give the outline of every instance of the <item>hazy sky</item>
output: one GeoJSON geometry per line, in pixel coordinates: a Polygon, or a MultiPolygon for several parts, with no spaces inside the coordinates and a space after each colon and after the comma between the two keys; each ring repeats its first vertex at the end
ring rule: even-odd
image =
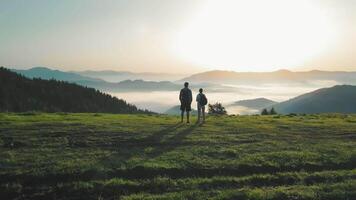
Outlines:
{"type": "Polygon", "coordinates": [[[241,71],[269,71],[281,68],[296,70],[314,69],[331,70],[356,70],[356,58],[354,54],[356,46],[356,0],[195,0],[30,0],[0,0],[0,65],[21,68],[27,68],[35,66],[45,66],[67,70],[82,70],[87,69],[102,70],[106,69],[153,72],[189,73],[213,69],[219,69],[241,71]]]}

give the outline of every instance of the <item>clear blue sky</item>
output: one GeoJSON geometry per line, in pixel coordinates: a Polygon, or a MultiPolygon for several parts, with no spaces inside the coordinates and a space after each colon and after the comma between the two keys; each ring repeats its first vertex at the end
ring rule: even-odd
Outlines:
{"type": "Polygon", "coordinates": [[[241,71],[268,71],[280,68],[287,68],[301,70],[314,68],[330,70],[356,70],[356,56],[353,55],[356,44],[356,0],[309,0],[309,2],[296,1],[290,6],[279,0],[272,0],[266,5],[260,5],[267,1],[251,0],[253,1],[225,0],[219,1],[207,0],[59,0],[0,0],[0,65],[19,68],[27,68],[35,66],[46,66],[64,70],[105,69],[180,73],[201,71],[211,69],[223,69],[241,71]],[[263,27],[267,23],[268,27],[263,27]]]}

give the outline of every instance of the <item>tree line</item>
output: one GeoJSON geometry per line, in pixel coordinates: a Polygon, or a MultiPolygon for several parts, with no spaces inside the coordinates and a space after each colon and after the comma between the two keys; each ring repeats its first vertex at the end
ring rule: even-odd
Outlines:
{"type": "Polygon", "coordinates": [[[3,67],[0,67],[0,112],[22,112],[31,111],[54,112],[91,112],[114,113],[151,113],[148,111],[139,109],[134,105],[130,104],[125,101],[99,91],[95,89],[81,86],[76,84],[63,81],[53,80],[45,80],[38,78],[30,79],[9,70],[3,67]]]}

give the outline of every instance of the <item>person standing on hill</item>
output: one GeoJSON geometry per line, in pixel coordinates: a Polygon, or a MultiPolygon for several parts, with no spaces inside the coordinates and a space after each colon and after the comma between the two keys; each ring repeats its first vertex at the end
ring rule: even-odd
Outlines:
{"type": "Polygon", "coordinates": [[[179,98],[181,105],[180,109],[181,111],[181,122],[183,122],[184,114],[184,112],[186,112],[187,118],[187,123],[190,123],[189,118],[189,114],[191,110],[192,94],[191,90],[188,88],[189,84],[190,83],[186,82],[184,83],[184,87],[180,92],[179,98]]]}
{"type": "Polygon", "coordinates": [[[204,93],[203,95],[203,90],[201,87],[199,90],[199,93],[196,98],[197,103],[198,117],[197,123],[200,123],[201,121],[201,117],[202,119],[203,124],[205,121],[205,106],[208,102],[207,98],[206,97],[204,93]]]}

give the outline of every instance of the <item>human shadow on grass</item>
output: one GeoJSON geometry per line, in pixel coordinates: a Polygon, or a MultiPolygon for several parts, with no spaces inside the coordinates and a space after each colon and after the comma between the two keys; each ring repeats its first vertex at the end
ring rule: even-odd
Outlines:
{"type": "Polygon", "coordinates": [[[154,145],[161,144],[162,141],[164,137],[168,135],[169,133],[174,132],[184,125],[181,123],[177,123],[164,129],[154,133],[151,135],[142,139],[143,143],[146,143],[154,145]]]}
{"type": "Polygon", "coordinates": [[[184,141],[188,135],[190,135],[198,126],[199,128],[199,124],[193,124],[195,125],[191,125],[184,129],[179,131],[172,136],[163,141],[161,139],[160,144],[160,145],[155,146],[154,149],[149,152],[147,156],[150,158],[153,158],[158,157],[163,154],[163,153],[168,152],[185,143],[184,142],[184,141]]]}
{"type": "MultiPolygon", "coordinates": [[[[112,174],[108,173],[103,174],[96,171],[95,170],[86,172],[84,176],[90,179],[95,179],[95,177],[109,177],[113,176],[126,177],[137,177],[144,176],[147,171],[146,168],[141,165],[135,166],[137,162],[143,163],[149,159],[152,159],[183,145],[187,136],[193,132],[199,125],[197,124],[187,126],[181,123],[176,123],[178,124],[169,125],[159,131],[155,132],[148,136],[143,138],[132,140],[125,142],[120,142],[115,152],[112,152],[110,156],[104,158],[99,161],[100,165],[105,166],[109,168],[115,168],[112,174]],[[132,160],[133,162],[129,161],[132,160]]],[[[153,172],[153,174],[161,174],[160,170],[153,172]]],[[[179,172],[174,171],[173,174],[179,174],[179,172]]]]}
{"type": "Polygon", "coordinates": [[[153,149],[159,148],[164,145],[166,145],[162,142],[164,138],[164,137],[172,133],[176,132],[179,128],[183,126],[183,124],[181,123],[177,123],[172,125],[171,125],[159,131],[155,132],[148,136],[143,138],[138,139],[134,139],[123,142],[121,142],[116,144],[119,148],[118,147],[118,152],[112,155],[109,159],[110,160],[121,160],[121,162],[125,162],[136,156],[140,156],[144,155],[148,147],[149,148],[155,148],[153,149]]]}

